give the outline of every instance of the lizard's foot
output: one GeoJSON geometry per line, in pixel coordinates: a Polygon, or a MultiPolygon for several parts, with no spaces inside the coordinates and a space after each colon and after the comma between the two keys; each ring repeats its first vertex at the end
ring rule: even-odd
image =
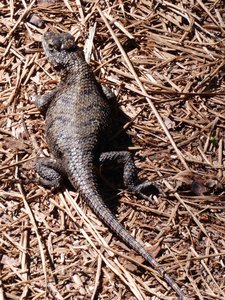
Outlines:
{"type": "Polygon", "coordinates": [[[159,193],[159,189],[151,182],[147,182],[147,181],[142,183],[138,180],[137,175],[136,168],[134,164],[133,158],[130,152],[126,151],[113,151],[109,152],[103,152],[100,157],[100,163],[102,163],[106,161],[112,161],[116,162],[121,165],[123,165],[123,176],[124,184],[129,190],[130,191],[136,194],[137,194],[143,198],[155,203],[157,201],[154,201],[152,196],[154,195],[158,195],[159,193]]]}
{"type": "Polygon", "coordinates": [[[108,100],[112,100],[111,101],[116,99],[116,96],[114,92],[108,87],[102,84],[101,87],[104,94],[108,100]]]}
{"type": "Polygon", "coordinates": [[[153,196],[157,196],[160,192],[157,186],[152,183],[153,182],[149,182],[145,181],[147,182],[140,183],[136,185],[129,187],[129,189],[130,191],[151,202],[154,204],[156,203],[156,202],[153,197],[153,196]]]}
{"type": "Polygon", "coordinates": [[[40,110],[42,109],[45,104],[45,97],[40,95],[34,94],[35,95],[31,95],[30,98],[31,102],[40,110]]]}
{"type": "Polygon", "coordinates": [[[63,178],[60,169],[57,165],[55,160],[54,159],[46,158],[39,158],[36,160],[35,167],[37,172],[39,176],[39,180],[41,184],[45,187],[54,191],[58,189],[62,186],[63,178]]]}
{"type": "Polygon", "coordinates": [[[44,114],[48,106],[50,99],[49,101],[48,95],[48,93],[46,97],[46,95],[40,96],[42,95],[31,95],[30,99],[33,104],[37,107],[40,112],[44,114]]]}

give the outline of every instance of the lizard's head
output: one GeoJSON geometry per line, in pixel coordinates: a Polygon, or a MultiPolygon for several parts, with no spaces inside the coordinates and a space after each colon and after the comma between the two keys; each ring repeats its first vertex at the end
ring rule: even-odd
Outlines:
{"type": "Polygon", "coordinates": [[[62,33],[46,32],[43,36],[42,42],[45,53],[47,57],[53,68],[57,71],[62,72],[66,70],[79,64],[79,60],[83,55],[81,51],[77,45],[76,44],[74,38],[71,34],[67,33],[62,33]]]}

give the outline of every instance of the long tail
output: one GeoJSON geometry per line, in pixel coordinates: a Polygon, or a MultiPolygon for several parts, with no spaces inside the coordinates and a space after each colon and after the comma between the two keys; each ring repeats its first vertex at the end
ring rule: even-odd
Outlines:
{"type": "MultiPolygon", "coordinates": [[[[159,264],[136,239],[129,234],[123,226],[114,216],[111,211],[107,208],[102,199],[102,198],[98,192],[94,183],[94,179],[90,173],[87,179],[82,181],[80,185],[80,190],[81,194],[84,198],[87,203],[97,216],[125,243],[139,254],[148,261],[151,266],[158,271],[167,283],[178,295],[180,300],[184,300],[185,296],[180,288],[176,283],[165,271],[159,264]]],[[[72,183],[76,184],[75,183],[71,177],[72,183]]]]}

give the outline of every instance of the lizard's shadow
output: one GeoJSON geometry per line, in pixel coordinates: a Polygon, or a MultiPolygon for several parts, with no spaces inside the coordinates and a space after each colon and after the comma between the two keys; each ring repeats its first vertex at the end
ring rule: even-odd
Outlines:
{"type": "MultiPolygon", "coordinates": [[[[109,209],[116,214],[119,203],[120,196],[118,193],[118,191],[125,188],[123,182],[123,166],[116,163],[112,161],[106,161],[100,166],[98,180],[100,191],[105,202],[109,209]]],[[[113,131],[110,138],[109,138],[104,146],[103,151],[128,151],[129,147],[132,146],[132,139],[125,128],[125,127],[131,120],[122,110],[119,106],[116,96],[109,98],[110,105],[113,115],[114,124],[113,131]]]]}

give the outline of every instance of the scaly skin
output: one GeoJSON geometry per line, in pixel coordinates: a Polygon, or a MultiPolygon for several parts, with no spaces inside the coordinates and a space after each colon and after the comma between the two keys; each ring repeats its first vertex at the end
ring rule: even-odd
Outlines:
{"type": "Polygon", "coordinates": [[[61,75],[61,83],[52,91],[46,95],[41,97],[36,97],[35,101],[40,110],[45,113],[46,119],[46,137],[50,151],[54,159],[43,158],[37,159],[36,168],[44,185],[51,188],[57,188],[61,185],[63,178],[68,178],[72,184],[80,193],[90,207],[101,220],[124,242],[147,260],[154,269],[155,267],[168,284],[172,287],[179,297],[179,299],[184,299],[184,294],[174,281],[136,239],[130,235],[114,216],[104,203],[98,189],[95,171],[95,166],[106,160],[115,160],[124,165],[124,183],[129,189],[146,197],[142,191],[146,186],[153,185],[150,183],[138,184],[138,181],[133,160],[129,152],[125,151],[117,152],[115,151],[102,153],[102,147],[107,141],[107,136],[113,127],[113,120],[111,108],[107,99],[101,88],[97,83],[88,65],[85,61],[82,51],[77,47],[72,36],[67,33],[60,33],[47,32],[43,37],[43,46],[45,53],[51,64],[61,75]]]}

